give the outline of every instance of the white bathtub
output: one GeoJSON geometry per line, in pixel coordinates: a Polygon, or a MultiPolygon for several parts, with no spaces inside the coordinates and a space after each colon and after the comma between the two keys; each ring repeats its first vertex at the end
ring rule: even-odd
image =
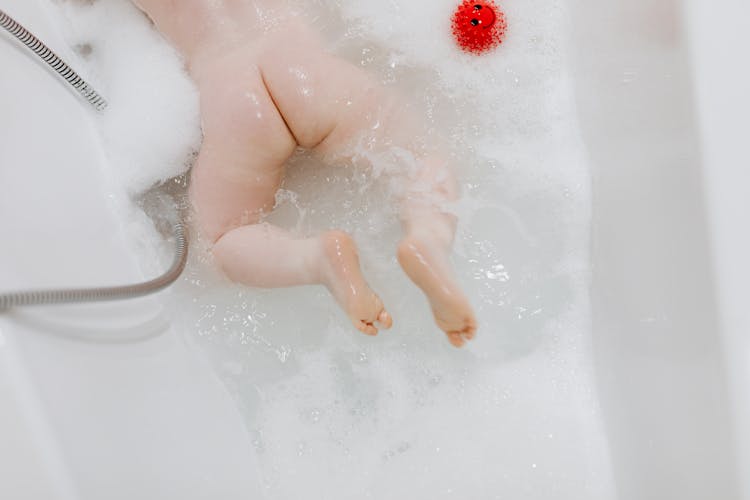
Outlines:
{"type": "MultiPolygon", "coordinates": [[[[749,44],[750,5],[738,0],[723,2],[721,10],[706,0],[681,3],[675,0],[610,2],[571,0],[573,61],[580,124],[594,171],[592,262],[592,329],[598,396],[610,454],[617,498],[625,500],[670,499],[750,499],[750,422],[749,317],[743,300],[749,273],[750,238],[741,229],[750,204],[743,195],[750,176],[740,150],[744,122],[750,111],[743,89],[750,88],[750,71],[740,66],[749,44]]],[[[212,371],[175,332],[157,297],[122,304],[31,309],[0,315],[0,499],[258,498],[262,496],[252,443],[233,402],[212,371]]],[[[142,279],[109,200],[100,194],[102,152],[85,105],[15,44],[0,42],[0,291],[35,286],[108,284],[142,279]]],[[[0,0],[0,5],[66,58],[66,47],[40,1],[0,0]]]]}
{"type": "Polygon", "coordinates": [[[573,2],[579,115],[594,170],[592,281],[593,337],[600,397],[608,432],[617,490],[621,499],[707,498],[748,498],[750,474],[748,459],[748,337],[750,322],[743,299],[750,272],[746,258],[750,249],[743,219],[750,209],[746,194],[750,165],[740,148],[750,101],[745,93],[750,81],[748,66],[739,63],[749,45],[750,5],[741,1],[713,2],[664,0],[653,2],[573,2]]]}
{"type": "MultiPolygon", "coordinates": [[[[250,442],[233,403],[210,368],[190,351],[171,326],[156,297],[116,304],[32,309],[0,315],[0,499],[155,498],[257,498],[258,489],[255,460],[250,442]]],[[[112,213],[113,202],[102,195],[102,154],[87,104],[49,74],[47,69],[16,44],[0,41],[2,116],[0,120],[0,175],[3,242],[0,257],[0,280],[3,290],[33,287],[129,283],[143,280],[121,229],[122,220],[112,213]]],[[[57,50],[63,58],[70,58],[44,2],[3,1],[0,6],[57,50]]]]}

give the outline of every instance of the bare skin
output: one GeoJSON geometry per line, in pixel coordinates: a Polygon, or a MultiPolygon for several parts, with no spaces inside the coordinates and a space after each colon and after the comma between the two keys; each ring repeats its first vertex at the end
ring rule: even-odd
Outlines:
{"type": "Polygon", "coordinates": [[[392,319],[377,294],[370,288],[361,272],[355,242],[344,232],[332,230],[311,238],[300,238],[260,220],[274,208],[275,196],[283,179],[286,162],[298,146],[331,158],[345,158],[352,143],[367,133],[372,144],[412,151],[420,168],[400,177],[407,188],[400,203],[405,236],[398,248],[398,260],[409,278],[426,294],[438,325],[454,346],[460,347],[475,336],[476,320],[472,309],[456,280],[449,260],[456,220],[441,210],[440,205],[456,198],[455,181],[439,155],[419,152],[412,142],[416,131],[394,96],[389,95],[358,68],[326,52],[317,36],[297,17],[279,7],[283,2],[268,0],[136,0],[138,5],[184,56],[191,75],[199,88],[204,139],[198,160],[191,174],[191,196],[201,234],[213,243],[214,257],[230,279],[254,287],[282,287],[311,284],[324,284],[349,317],[355,327],[367,335],[376,335],[379,329],[392,327],[392,319]]]}

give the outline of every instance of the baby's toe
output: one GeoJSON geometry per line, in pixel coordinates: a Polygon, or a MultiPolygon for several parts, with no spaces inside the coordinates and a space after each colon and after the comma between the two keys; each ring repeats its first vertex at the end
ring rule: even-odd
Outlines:
{"type": "Polygon", "coordinates": [[[362,320],[358,320],[360,321],[355,322],[355,327],[360,331],[368,335],[373,336],[377,335],[378,331],[376,327],[372,323],[362,320]]]}
{"type": "Polygon", "coordinates": [[[466,342],[460,333],[456,332],[447,333],[448,341],[455,347],[460,348],[464,346],[466,342]]]}
{"type": "Polygon", "coordinates": [[[385,309],[383,309],[378,316],[377,320],[384,328],[388,329],[392,327],[393,323],[392,317],[390,315],[385,309]]]}
{"type": "Polygon", "coordinates": [[[466,325],[462,331],[463,336],[468,340],[472,340],[475,338],[477,329],[475,320],[472,318],[467,318],[466,325]]]}

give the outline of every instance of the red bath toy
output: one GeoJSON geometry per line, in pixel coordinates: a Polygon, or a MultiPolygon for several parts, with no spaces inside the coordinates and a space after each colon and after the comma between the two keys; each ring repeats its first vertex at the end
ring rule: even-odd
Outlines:
{"type": "Polygon", "coordinates": [[[452,24],[453,34],[458,44],[464,51],[476,54],[487,52],[502,43],[507,26],[504,13],[490,0],[482,0],[476,1],[464,0],[453,15],[452,24]]]}

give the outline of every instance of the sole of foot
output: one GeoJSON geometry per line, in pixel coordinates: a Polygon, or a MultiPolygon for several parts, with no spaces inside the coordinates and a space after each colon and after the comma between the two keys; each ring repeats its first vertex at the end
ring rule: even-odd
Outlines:
{"type": "Polygon", "coordinates": [[[430,304],[436,323],[446,334],[450,343],[456,347],[462,347],[476,336],[477,324],[473,310],[454,277],[448,258],[448,250],[433,242],[408,236],[400,244],[398,250],[398,260],[407,275],[425,294],[430,304]]]}
{"type": "Polygon", "coordinates": [[[347,314],[356,328],[367,335],[377,335],[379,328],[389,329],[393,323],[391,316],[386,310],[380,298],[372,290],[367,283],[361,271],[355,241],[346,233],[334,230],[324,233],[321,238],[324,259],[326,263],[325,282],[332,294],[347,314]]]}

